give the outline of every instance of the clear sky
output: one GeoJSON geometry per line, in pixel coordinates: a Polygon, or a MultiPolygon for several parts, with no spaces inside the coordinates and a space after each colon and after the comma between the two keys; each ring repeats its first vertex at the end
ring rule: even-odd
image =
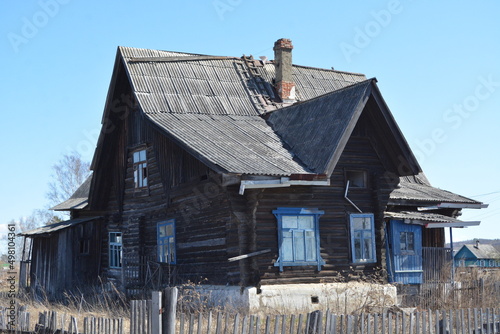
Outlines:
{"type": "Polygon", "coordinates": [[[118,45],[216,55],[239,56],[243,54],[273,58],[272,44],[279,38],[290,38],[294,42],[293,61],[297,64],[363,73],[368,77],[376,77],[383,95],[432,185],[491,204],[487,210],[465,210],[462,220],[482,220],[480,227],[454,230],[454,239],[500,238],[500,21],[500,2],[495,0],[473,1],[293,1],[225,0],[193,1],[145,0],[141,1],[49,0],[32,1],[0,0],[0,37],[1,155],[0,174],[3,178],[0,194],[0,225],[47,206],[46,194],[52,165],[67,153],[78,150],[87,161],[92,158],[118,45]]]}

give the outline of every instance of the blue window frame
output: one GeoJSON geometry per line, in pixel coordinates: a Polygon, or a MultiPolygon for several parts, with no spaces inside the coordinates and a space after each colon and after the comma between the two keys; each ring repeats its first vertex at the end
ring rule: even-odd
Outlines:
{"type": "Polygon", "coordinates": [[[317,209],[295,208],[285,208],[281,207],[273,211],[278,221],[278,230],[279,256],[275,266],[279,266],[281,272],[284,266],[294,266],[317,265],[318,271],[321,271],[321,265],[326,264],[320,256],[319,229],[319,217],[325,213],[317,209]]]}
{"type": "Polygon", "coordinates": [[[351,246],[352,260],[353,263],[376,263],[375,239],[374,218],[374,214],[351,214],[350,217],[351,246]]]}
{"type": "Polygon", "coordinates": [[[121,268],[122,266],[122,233],[120,232],[109,232],[109,264],[110,268],[121,268]]]}
{"type": "Polygon", "coordinates": [[[164,222],[158,223],[157,228],[157,239],[158,257],[158,261],[163,263],[176,264],[175,235],[175,219],[171,219],[164,222]]]}

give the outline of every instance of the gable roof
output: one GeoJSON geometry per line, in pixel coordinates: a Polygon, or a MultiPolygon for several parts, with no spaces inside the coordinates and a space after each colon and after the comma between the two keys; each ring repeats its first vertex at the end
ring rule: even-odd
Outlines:
{"type": "MultiPolygon", "coordinates": [[[[277,109],[284,105],[276,98],[273,86],[275,75],[275,65],[271,62],[266,62],[243,56],[242,58],[214,56],[124,47],[118,47],[118,54],[122,59],[137,98],[143,110],[147,114],[158,112],[253,116],[277,109]]],[[[306,100],[366,80],[365,76],[361,74],[293,65],[293,75],[296,86],[298,100],[306,100]]]]}
{"type": "MultiPolygon", "coordinates": [[[[254,60],[248,57],[239,58],[201,55],[164,51],[119,47],[117,59],[124,68],[140,107],[146,116],[156,127],[175,142],[214,170],[226,173],[258,175],[289,176],[293,174],[312,174],[311,170],[294,158],[294,153],[290,152],[279,137],[260,115],[285,106],[275,95],[272,83],[275,75],[273,63],[254,60]]],[[[315,97],[330,91],[348,86],[366,79],[364,75],[331,70],[294,66],[293,73],[299,99],[315,97]]]]}
{"type": "MultiPolygon", "coordinates": [[[[123,89],[130,89],[145,120],[161,133],[216,172],[243,175],[289,176],[296,174],[330,176],[362,113],[380,141],[380,146],[387,150],[384,161],[389,161],[390,171],[397,176],[418,174],[421,169],[377,87],[375,78],[368,80],[361,74],[293,65],[292,72],[296,87],[297,103],[292,105],[283,103],[274,91],[275,67],[274,62],[255,60],[251,57],[224,57],[123,47],[119,46],[103,118],[103,130],[110,117],[124,119],[116,113],[116,100],[123,89]]],[[[442,199],[455,199],[456,203],[480,203],[451,193],[434,188],[427,183],[405,183],[403,178],[400,187],[391,194],[391,200],[396,205],[407,200],[438,202],[442,199]]],[[[110,131],[101,131],[91,169],[96,172],[91,182],[92,203],[98,203],[106,189],[100,186],[106,178],[99,172],[111,163],[112,148],[118,139],[106,139],[110,131]]],[[[75,207],[73,202],[56,207],[63,210],[75,207]]]]}
{"type": "Polygon", "coordinates": [[[295,105],[277,110],[270,115],[268,120],[274,129],[303,163],[316,173],[321,174],[331,175],[357,122],[363,112],[377,114],[371,118],[384,119],[386,128],[383,137],[390,138],[397,150],[397,155],[404,159],[407,169],[407,173],[415,174],[421,171],[419,164],[413,155],[405,139],[376,87],[376,79],[370,79],[295,105]],[[368,105],[368,100],[372,98],[372,103],[368,105]]]}
{"type": "Polygon", "coordinates": [[[88,203],[88,198],[90,190],[92,179],[92,173],[78,188],[72,196],[67,200],[51,208],[51,210],[58,211],[67,211],[77,209],[82,209],[86,207],[88,203]]]}
{"type": "Polygon", "coordinates": [[[471,253],[472,253],[475,258],[480,259],[500,259],[500,253],[493,245],[485,244],[474,245],[470,244],[466,244],[462,246],[462,247],[457,253],[454,258],[460,258],[460,254],[464,253],[466,249],[467,250],[471,253]]]}

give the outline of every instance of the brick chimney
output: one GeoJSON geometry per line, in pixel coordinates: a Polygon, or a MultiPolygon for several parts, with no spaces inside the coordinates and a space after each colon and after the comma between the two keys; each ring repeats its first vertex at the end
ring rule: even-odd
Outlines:
{"type": "Polygon", "coordinates": [[[276,41],[274,45],[274,60],[276,76],[275,81],[275,87],[282,101],[286,103],[292,103],[296,101],[295,92],[295,86],[292,75],[292,52],[293,46],[291,40],[283,38],[276,41]]]}

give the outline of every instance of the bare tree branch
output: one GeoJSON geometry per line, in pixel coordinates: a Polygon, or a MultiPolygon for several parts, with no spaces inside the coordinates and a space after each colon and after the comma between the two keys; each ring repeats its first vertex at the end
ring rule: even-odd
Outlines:
{"type": "Polygon", "coordinates": [[[90,163],[82,160],[80,154],[74,151],[73,153],[65,155],[63,157],[59,162],[53,165],[53,171],[52,180],[49,184],[49,189],[47,196],[50,205],[54,206],[63,202],[71,197],[71,196],[86,179],[90,174],[90,163]]]}

